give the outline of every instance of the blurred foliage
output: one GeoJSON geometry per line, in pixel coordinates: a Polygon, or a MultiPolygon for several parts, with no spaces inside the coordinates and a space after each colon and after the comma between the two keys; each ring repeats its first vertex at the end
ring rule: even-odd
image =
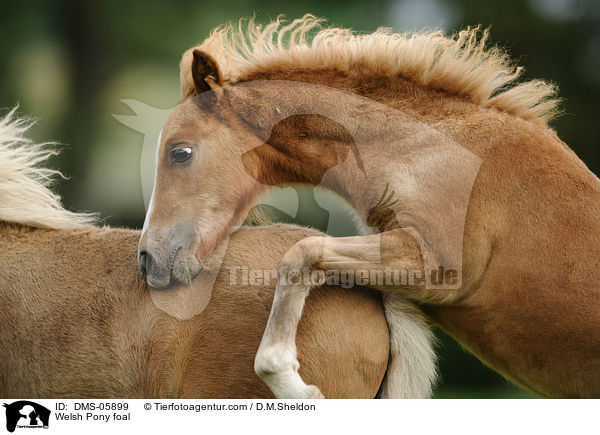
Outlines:
{"type": "MultiPolygon", "coordinates": [[[[402,31],[441,27],[450,32],[469,25],[492,26],[492,42],[504,46],[526,69],[526,78],[544,78],[559,84],[564,102],[564,115],[553,123],[559,134],[594,172],[600,173],[600,128],[597,105],[600,98],[600,1],[596,0],[374,0],[367,2],[352,0],[286,2],[246,0],[224,0],[219,2],[136,0],[127,2],[112,0],[97,2],[79,0],[5,2],[0,19],[0,48],[3,58],[0,79],[0,106],[8,108],[20,102],[22,112],[40,120],[32,133],[37,140],[55,139],[64,145],[63,154],[52,163],[70,177],[70,181],[57,186],[69,208],[98,211],[111,225],[141,226],[144,210],[140,184],[141,135],[116,121],[111,114],[131,114],[120,99],[134,99],[165,110],[178,102],[178,61],[184,50],[205,38],[215,25],[256,13],[261,22],[282,13],[294,18],[308,12],[328,18],[330,23],[350,27],[360,31],[371,31],[383,25],[402,31]]],[[[440,351],[443,382],[439,395],[443,397],[461,396],[461,391],[471,397],[522,396],[519,392],[466,353],[452,340],[441,333],[442,341],[440,351]]]]}

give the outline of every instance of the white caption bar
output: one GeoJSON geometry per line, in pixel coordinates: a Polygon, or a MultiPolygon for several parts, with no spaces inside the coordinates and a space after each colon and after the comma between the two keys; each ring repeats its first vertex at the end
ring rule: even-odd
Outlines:
{"type": "Polygon", "coordinates": [[[382,432],[405,434],[419,433],[450,434],[454,433],[469,434],[545,433],[598,433],[597,411],[600,405],[599,400],[391,400],[383,401],[361,400],[308,400],[304,401],[254,400],[155,400],[65,400],[9,399],[2,402],[7,405],[0,410],[1,434],[12,428],[17,435],[38,434],[129,434],[133,433],[154,434],[190,433],[291,434],[299,433],[306,434],[320,433],[367,434],[382,432]]]}

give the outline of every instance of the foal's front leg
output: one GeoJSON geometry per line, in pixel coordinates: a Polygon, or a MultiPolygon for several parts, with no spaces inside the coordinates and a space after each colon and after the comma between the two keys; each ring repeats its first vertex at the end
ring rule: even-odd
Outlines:
{"type": "Polygon", "coordinates": [[[278,281],[270,315],[255,361],[255,371],[268,386],[277,398],[322,398],[323,396],[317,387],[305,384],[298,372],[299,367],[295,341],[296,332],[306,298],[315,283],[303,282],[302,275],[303,269],[327,271],[342,269],[352,274],[359,270],[369,272],[374,269],[382,270],[386,267],[409,270],[422,270],[423,262],[420,248],[416,240],[403,228],[376,235],[339,238],[317,236],[304,239],[292,247],[283,257],[278,268],[278,281]]]}

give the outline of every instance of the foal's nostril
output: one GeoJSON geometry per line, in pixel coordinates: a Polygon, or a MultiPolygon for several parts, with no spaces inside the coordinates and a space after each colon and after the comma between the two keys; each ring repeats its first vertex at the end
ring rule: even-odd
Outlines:
{"type": "Polygon", "coordinates": [[[147,275],[147,270],[149,267],[152,260],[152,256],[146,251],[142,250],[139,255],[138,262],[139,268],[141,275],[145,278],[147,275]]]}

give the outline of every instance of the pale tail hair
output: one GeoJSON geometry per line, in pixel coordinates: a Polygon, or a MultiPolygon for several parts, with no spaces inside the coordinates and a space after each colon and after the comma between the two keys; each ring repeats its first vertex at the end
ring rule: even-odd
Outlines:
{"type": "Polygon", "coordinates": [[[438,377],[437,366],[437,359],[435,351],[436,339],[427,320],[420,310],[412,303],[399,294],[390,292],[383,292],[383,302],[390,335],[390,356],[387,371],[377,396],[382,399],[403,398],[430,398],[436,385],[438,377]]]}
{"type": "Polygon", "coordinates": [[[61,175],[59,171],[39,166],[58,153],[54,144],[50,143],[35,144],[25,135],[33,123],[30,119],[20,118],[16,116],[16,107],[0,119],[0,221],[15,223],[35,227],[63,229],[83,226],[96,222],[93,214],[75,213],[65,209],[61,203],[60,197],[50,189],[51,185],[56,177],[61,175]]]}

